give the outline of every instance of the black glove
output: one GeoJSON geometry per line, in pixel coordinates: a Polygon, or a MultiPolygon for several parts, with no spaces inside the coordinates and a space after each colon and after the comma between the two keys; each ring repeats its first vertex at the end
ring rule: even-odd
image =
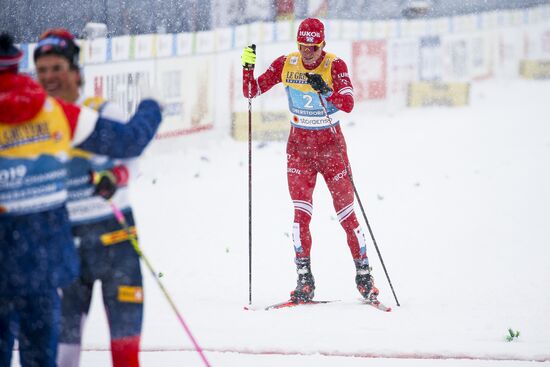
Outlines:
{"type": "Polygon", "coordinates": [[[94,195],[98,195],[102,197],[106,200],[110,200],[116,192],[117,188],[117,179],[114,173],[110,170],[104,170],[106,171],[94,172],[90,172],[91,178],[91,182],[95,187],[94,191],[94,195]]]}
{"type": "Polygon", "coordinates": [[[332,90],[326,83],[321,76],[322,75],[310,73],[305,73],[308,82],[314,90],[326,96],[332,92],[332,90]]]}

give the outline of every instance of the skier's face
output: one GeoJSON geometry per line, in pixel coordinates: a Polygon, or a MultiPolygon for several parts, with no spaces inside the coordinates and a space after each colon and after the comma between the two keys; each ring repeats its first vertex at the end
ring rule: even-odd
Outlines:
{"type": "Polygon", "coordinates": [[[319,45],[310,45],[298,44],[300,54],[301,54],[304,65],[311,65],[316,63],[320,57],[322,53],[325,43],[323,42],[319,45]]]}
{"type": "Polygon", "coordinates": [[[69,102],[75,102],[78,98],[79,93],[80,77],[79,70],[71,68],[67,59],[61,56],[55,55],[46,55],[39,57],[36,61],[36,68],[38,80],[49,96],[60,98],[69,102]]]}

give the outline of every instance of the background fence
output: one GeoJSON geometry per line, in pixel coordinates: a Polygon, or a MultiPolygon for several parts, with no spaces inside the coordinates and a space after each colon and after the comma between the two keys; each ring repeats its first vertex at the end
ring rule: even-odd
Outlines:
{"type": "MultiPolygon", "coordinates": [[[[383,104],[388,109],[434,104],[457,105],[468,103],[468,84],[490,78],[512,78],[524,74],[529,77],[547,77],[550,54],[550,6],[545,5],[523,9],[496,11],[449,17],[407,20],[403,19],[368,21],[325,19],[327,49],[346,61],[354,84],[356,102],[383,104]]],[[[142,84],[154,86],[165,103],[165,120],[160,129],[158,139],[190,135],[218,136],[230,134],[237,139],[245,138],[242,130],[246,123],[247,101],[242,95],[242,77],[240,54],[243,46],[256,43],[258,56],[256,76],[263,72],[275,58],[296,49],[295,36],[299,19],[273,22],[260,22],[199,32],[126,36],[80,41],[85,94],[102,96],[121,105],[128,115],[132,112],[140,96],[142,84]]],[[[276,87],[269,92],[269,97],[260,97],[254,101],[255,139],[276,139],[284,137],[288,128],[289,113],[284,89],[276,87]]],[[[25,72],[33,73],[32,53],[35,44],[20,44],[27,55],[22,65],[25,72]]]]}

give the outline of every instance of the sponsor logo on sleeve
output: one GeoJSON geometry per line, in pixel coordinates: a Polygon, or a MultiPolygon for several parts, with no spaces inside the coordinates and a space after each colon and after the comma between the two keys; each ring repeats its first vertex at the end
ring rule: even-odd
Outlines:
{"type": "Polygon", "coordinates": [[[143,292],[142,287],[128,286],[118,286],[118,292],[117,301],[124,303],[143,303],[143,292]]]}

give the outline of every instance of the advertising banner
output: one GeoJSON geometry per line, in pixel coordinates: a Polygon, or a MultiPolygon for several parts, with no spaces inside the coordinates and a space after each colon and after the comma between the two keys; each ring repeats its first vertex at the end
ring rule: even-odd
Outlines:
{"type": "Polygon", "coordinates": [[[370,39],[374,38],[373,34],[374,34],[373,26],[373,22],[369,21],[361,21],[359,24],[359,36],[358,40],[361,40],[370,39]]]}
{"type": "Polygon", "coordinates": [[[147,34],[145,35],[139,35],[133,37],[134,51],[133,55],[135,59],[150,59],[154,57],[154,35],[147,34]]]}
{"type": "Polygon", "coordinates": [[[550,58],[550,26],[546,25],[540,26],[532,26],[525,30],[525,52],[524,57],[527,59],[533,59],[550,58]]]}
{"type": "Polygon", "coordinates": [[[265,44],[274,42],[275,36],[274,32],[275,30],[275,24],[272,22],[262,22],[261,25],[261,42],[265,44]]]}
{"type": "Polygon", "coordinates": [[[387,91],[387,53],[385,40],[370,40],[366,41],[352,42],[352,61],[354,81],[354,93],[357,101],[385,99],[387,91]]]}
{"type": "Polygon", "coordinates": [[[455,107],[468,105],[469,101],[469,95],[470,83],[451,83],[429,82],[414,82],[409,85],[408,102],[408,107],[440,106],[455,107]]]}
{"type": "Polygon", "coordinates": [[[547,57],[550,56],[550,27],[546,28],[546,26],[542,31],[540,37],[540,44],[541,50],[540,48],[541,56],[547,57]]]}
{"type": "Polygon", "coordinates": [[[157,85],[163,88],[156,88],[161,95],[161,100],[164,104],[163,121],[157,134],[158,139],[191,134],[199,131],[208,130],[213,127],[214,115],[214,77],[213,58],[206,56],[196,56],[187,58],[184,63],[179,59],[173,58],[158,60],[156,64],[156,77],[157,85]]]}
{"type": "Polygon", "coordinates": [[[234,42],[233,47],[236,48],[242,48],[246,46],[248,41],[248,25],[239,25],[234,28],[234,42]]]}
{"type": "Polygon", "coordinates": [[[441,41],[439,36],[431,36],[429,37],[422,37],[420,40],[420,55],[419,76],[419,80],[428,81],[442,80],[442,63],[443,55],[441,45],[441,41]]]}
{"type": "Polygon", "coordinates": [[[257,44],[264,44],[273,42],[274,36],[274,24],[269,22],[256,22],[250,24],[248,28],[247,38],[248,44],[254,43],[257,44]]]}
{"type": "Polygon", "coordinates": [[[121,61],[130,59],[130,36],[121,36],[117,37],[113,37],[111,40],[111,61],[121,61]]]}
{"type": "Polygon", "coordinates": [[[455,33],[466,33],[476,31],[478,28],[477,16],[474,14],[469,14],[465,15],[456,16],[451,18],[453,22],[453,29],[455,33]]]}
{"type": "Polygon", "coordinates": [[[155,36],[155,41],[156,57],[162,58],[174,56],[176,55],[175,44],[174,39],[175,35],[171,34],[159,34],[155,36]]]}
{"type": "Polygon", "coordinates": [[[194,46],[195,34],[191,33],[180,33],[176,35],[177,41],[176,39],[177,49],[177,55],[182,56],[190,55],[194,53],[194,46]]]}
{"type": "MultiPolygon", "coordinates": [[[[26,72],[31,69],[32,59],[33,59],[32,54],[29,49],[30,49],[31,44],[21,44],[16,46],[22,51],[23,55],[23,56],[19,64],[19,68],[22,72],[26,72]]],[[[34,46],[33,48],[33,53],[34,51],[34,46]]]]}
{"type": "MultiPolygon", "coordinates": [[[[287,139],[290,131],[290,120],[291,116],[288,110],[283,110],[276,112],[252,112],[252,140],[257,141],[283,141],[287,139]]],[[[235,140],[242,141],[246,141],[248,138],[248,112],[235,112],[232,117],[231,135],[235,140]]]]}
{"type": "Polygon", "coordinates": [[[205,31],[201,32],[196,32],[196,43],[195,47],[196,53],[200,54],[207,53],[211,53],[215,51],[215,31],[205,31]]]}
{"type": "Polygon", "coordinates": [[[393,39],[388,42],[388,93],[391,100],[396,106],[401,107],[405,105],[408,88],[410,83],[417,80],[419,63],[419,42],[417,38],[412,38],[408,39],[393,39]]]}
{"type": "Polygon", "coordinates": [[[81,43],[81,57],[84,63],[103,63],[107,61],[107,39],[103,38],[99,38],[101,39],[86,40],[81,43]]]}
{"type": "Polygon", "coordinates": [[[385,39],[389,38],[391,33],[394,33],[390,29],[390,24],[392,24],[388,21],[383,20],[381,21],[374,21],[373,24],[372,33],[372,37],[375,39],[385,39]]]}
{"type": "Polygon", "coordinates": [[[416,37],[425,36],[427,33],[427,26],[425,20],[413,19],[405,20],[400,23],[400,32],[403,37],[416,37]]]}
{"type": "Polygon", "coordinates": [[[295,41],[296,38],[297,26],[294,25],[294,21],[290,20],[288,21],[281,21],[275,23],[275,40],[280,42],[283,41],[295,41]]]}
{"type": "Polygon", "coordinates": [[[343,40],[356,40],[360,38],[359,36],[360,28],[360,23],[357,21],[349,20],[346,20],[342,21],[341,29],[342,37],[343,40]]]}
{"type": "Polygon", "coordinates": [[[215,46],[217,51],[224,51],[229,50],[232,48],[233,36],[233,29],[231,28],[220,28],[222,29],[217,29],[215,32],[215,40],[216,46],[215,46]]]}
{"type": "Polygon", "coordinates": [[[154,70],[152,61],[142,61],[138,62],[126,61],[127,62],[112,63],[107,67],[103,64],[98,64],[86,65],[83,69],[85,83],[84,86],[84,95],[88,97],[91,96],[100,96],[118,105],[123,111],[125,118],[128,118],[135,110],[140,99],[141,91],[141,86],[153,85],[154,81],[154,70]]]}
{"type": "Polygon", "coordinates": [[[448,36],[443,39],[443,53],[447,56],[442,60],[443,76],[444,81],[461,81],[469,79],[469,40],[463,35],[459,35],[457,36],[448,36]]]}
{"type": "Polygon", "coordinates": [[[492,32],[479,32],[471,37],[469,41],[470,46],[469,59],[470,78],[473,80],[477,80],[486,79],[492,77],[494,72],[494,38],[492,32]]]}
{"type": "Polygon", "coordinates": [[[550,59],[546,60],[522,60],[520,64],[520,75],[527,79],[550,79],[550,59]]]}
{"type": "Polygon", "coordinates": [[[450,33],[451,29],[451,24],[449,18],[431,18],[433,19],[428,19],[426,20],[427,30],[427,35],[435,35],[446,34],[450,33]]]}
{"type": "Polygon", "coordinates": [[[341,39],[342,24],[342,20],[328,20],[324,22],[325,24],[325,37],[326,41],[335,41],[341,39]]]}
{"type": "Polygon", "coordinates": [[[497,76],[502,77],[517,77],[519,70],[519,60],[525,58],[524,33],[515,29],[507,29],[498,31],[496,54],[497,52],[495,70],[497,76]]]}

